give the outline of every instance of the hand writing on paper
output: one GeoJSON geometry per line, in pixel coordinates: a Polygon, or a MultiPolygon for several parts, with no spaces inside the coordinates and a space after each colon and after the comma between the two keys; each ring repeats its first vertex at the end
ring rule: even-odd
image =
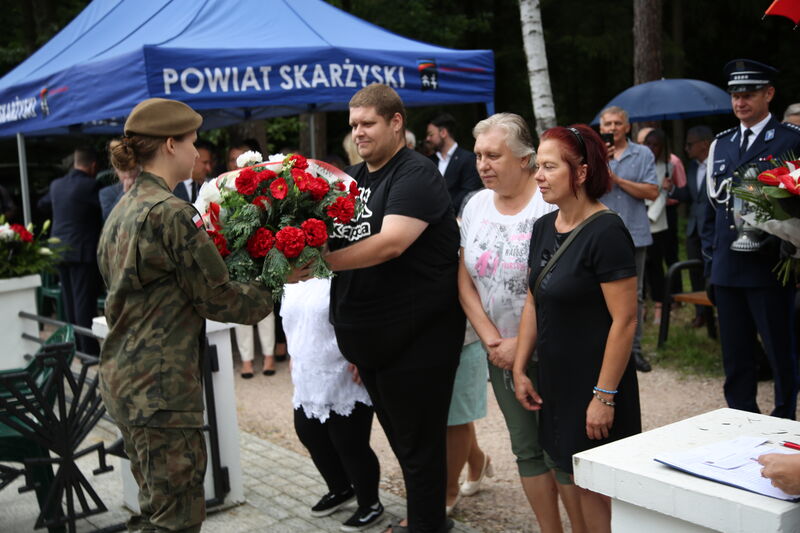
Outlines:
{"type": "Polygon", "coordinates": [[[800,493],[800,454],[778,454],[774,453],[761,455],[758,459],[759,463],[765,467],[761,470],[762,476],[771,480],[772,485],[788,494],[795,495],[800,493]]]}

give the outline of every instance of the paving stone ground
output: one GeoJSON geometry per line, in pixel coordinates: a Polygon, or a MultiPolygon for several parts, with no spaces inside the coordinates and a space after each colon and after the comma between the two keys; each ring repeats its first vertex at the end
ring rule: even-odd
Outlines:
{"type": "MultiPolygon", "coordinates": [[[[355,508],[349,507],[323,518],[310,517],[309,510],[326,491],[323,481],[309,458],[245,432],[241,432],[241,455],[246,503],[210,513],[203,527],[203,533],[243,533],[250,532],[287,533],[338,532],[342,522],[348,518],[355,508]]],[[[96,455],[88,455],[79,461],[80,468],[110,511],[77,522],[77,533],[87,532],[124,522],[130,514],[123,506],[122,482],[119,473],[119,459],[111,457],[108,462],[114,466],[113,472],[95,476],[91,472],[97,465],[96,455]]],[[[33,492],[18,493],[22,480],[18,479],[0,492],[0,533],[32,532],[39,508],[33,492]]],[[[369,529],[370,532],[382,532],[392,518],[405,516],[404,501],[395,495],[381,490],[381,499],[388,512],[379,525],[369,529]]],[[[86,445],[102,440],[108,445],[116,439],[113,427],[108,422],[101,422],[85,440],[86,445]]],[[[475,533],[480,531],[456,522],[455,533],[475,533]]]]}

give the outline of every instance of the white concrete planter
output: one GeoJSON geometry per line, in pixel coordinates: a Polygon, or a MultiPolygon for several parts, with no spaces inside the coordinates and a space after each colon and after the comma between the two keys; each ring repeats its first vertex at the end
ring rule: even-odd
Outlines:
{"type": "Polygon", "coordinates": [[[0,370],[24,367],[26,363],[24,355],[35,353],[39,347],[37,343],[22,339],[23,332],[34,336],[38,336],[38,325],[35,321],[20,318],[18,312],[23,311],[36,314],[36,288],[40,286],[41,280],[39,273],[27,276],[5,279],[0,279],[0,347],[0,370]]]}

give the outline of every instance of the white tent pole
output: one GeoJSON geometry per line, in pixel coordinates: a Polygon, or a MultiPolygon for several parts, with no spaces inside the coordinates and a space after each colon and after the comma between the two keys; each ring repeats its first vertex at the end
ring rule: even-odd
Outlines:
{"type": "Polygon", "coordinates": [[[31,223],[32,219],[31,213],[29,184],[27,162],[25,139],[23,133],[16,133],[17,141],[19,165],[20,173],[21,191],[23,210],[24,223],[26,226],[31,223]]]}

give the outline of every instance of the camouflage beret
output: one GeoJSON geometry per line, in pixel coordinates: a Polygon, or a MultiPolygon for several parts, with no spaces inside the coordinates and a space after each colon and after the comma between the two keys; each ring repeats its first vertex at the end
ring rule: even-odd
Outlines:
{"type": "Polygon", "coordinates": [[[159,98],[151,98],[141,102],[135,106],[127,118],[124,128],[125,135],[137,134],[161,137],[179,136],[197,130],[202,123],[202,116],[196,112],[190,107],[182,102],[174,100],[159,98]]]}

